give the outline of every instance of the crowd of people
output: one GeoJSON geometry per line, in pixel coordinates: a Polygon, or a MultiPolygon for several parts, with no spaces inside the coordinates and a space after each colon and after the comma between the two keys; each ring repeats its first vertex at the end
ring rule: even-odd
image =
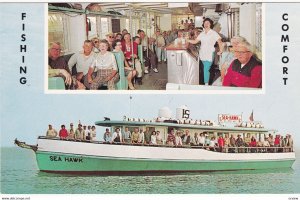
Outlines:
{"type": "MultiPolygon", "coordinates": [[[[113,133],[111,133],[109,128],[107,128],[103,135],[103,142],[108,143],[141,144],[139,145],[163,145],[179,147],[197,147],[213,151],[216,151],[228,153],[241,153],[270,152],[274,153],[279,152],[288,152],[293,151],[293,139],[289,133],[285,137],[279,134],[275,135],[269,134],[268,137],[258,139],[253,135],[247,134],[246,133],[244,139],[241,134],[219,134],[218,137],[207,132],[195,133],[191,135],[189,130],[177,130],[171,129],[168,134],[165,141],[163,134],[157,130],[151,130],[147,126],[145,130],[137,127],[131,132],[127,126],[122,131],[119,127],[115,128],[113,133]]],[[[66,129],[65,125],[61,125],[61,128],[58,133],[50,124],[46,134],[46,138],[56,138],[58,137],[63,140],[92,141],[98,141],[96,137],[96,130],[95,126],[87,126],[79,123],[76,129],[73,126],[72,122],[69,129],[66,129]]]]}
{"type": "Polygon", "coordinates": [[[115,84],[119,79],[119,69],[114,56],[111,52],[122,52],[125,57],[124,63],[126,76],[128,81],[128,89],[135,90],[134,84],[142,84],[142,77],[151,71],[158,73],[158,64],[167,61],[167,54],[166,47],[175,40],[180,42],[186,41],[190,49],[196,47],[192,45],[200,44],[199,51],[199,84],[221,86],[262,88],[262,66],[261,62],[255,55],[253,47],[244,37],[236,36],[230,40],[213,29],[214,23],[211,19],[205,17],[202,28],[194,28],[194,23],[182,22],[182,29],[175,29],[167,31],[162,31],[157,27],[154,34],[148,37],[143,30],[139,29],[136,33],[131,34],[125,29],[119,33],[110,33],[106,34],[106,38],[101,38],[95,37],[90,40],[85,40],[81,51],[74,54],[67,62],[61,54],[62,47],[59,42],[54,42],[50,43],[48,52],[49,56],[48,69],[48,73],[49,77],[60,76],[64,78],[67,89],[86,89],[95,90],[104,85],[111,90],[115,89],[115,84]],[[143,53],[142,59],[138,54],[138,45],[142,45],[143,53]],[[219,68],[217,73],[215,70],[216,66],[219,68]],[[76,66],[75,71],[72,66],[76,66]],[[142,64],[145,64],[142,70],[142,64]]]}
{"type": "Polygon", "coordinates": [[[271,133],[269,136],[257,141],[256,137],[253,134],[250,138],[250,134],[247,134],[243,140],[241,134],[237,134],[237,139],[232,133],[231,135],[227,134],[223,137],[223,133],[217,137],[212,134],[209,138],[209,134],[205,132],[201,133],[195,133],[191,137],[189,130],[181,131],[177,131],[171,130],[168,136],[166,141],[168,145],[181,146],[198,146],[208,150],[215,151],[230,153],[260,152],[287,152],[293,150],[293,140],[290,134],[287,134],[285,137],[278,134],[274,137],[271,133]]]}
{"type": "Polygon", "coordinates": [[[119,79],[119,69],[115,58],[112,52],[119,52],[123,53],[125,58],[124,60],[125,72],[128,82],[128,89],[133,90],[135,89],[134,84],[142,84],[142,78],[144,74],[148,74],[151,70],[155,73],[159,73],[158,68],[158,64],[166,61],[166,53],[165,49],[166,45],[173,41],[175,38],[167,36],[167,32],[161,33],[159,29],[157,29],[154,35],[150,37],[147,36],[143,30],[139,29],[134,37],[125,29],[120,33],[110,33],[106,34],[106,38],[102,39],[95,37],[90,40],[85,40],[82,47],[82,50],[72,55],[68,61],[61,55],[62,47],[59,42],[54,42],[50,43],[48,51],[48,77],[54,77],[59,76],[63,78],[67,89],[83,89],[96,90],[105,85],[110,90],[115,90],[115,84],[119,79]],[[138,56],[138,45],[142,45],[143,55],[142,59],[138,56]],[[142,69],[142,61],[144,65],[144,69],[142,69]],[[75,70],[72,68],[76,65],[75,70]]]}
{"type": "Polygon", "coordinates": [[[69,129],[66,129],[65,125],[61,125],[61,129],[57,133],[56,129],[53,128],[51,124],[48,125],[48,129],[46,133],[46,137],[49,138],[56,138],[58,137],[63,140],[70,140],[89,141],[96,141],[96,128],[93,124],[92,126],[90,125],[87,126],[80,123],[78,125],[75,129],[73,123],[70,123],[70,125],[69,129]]]}

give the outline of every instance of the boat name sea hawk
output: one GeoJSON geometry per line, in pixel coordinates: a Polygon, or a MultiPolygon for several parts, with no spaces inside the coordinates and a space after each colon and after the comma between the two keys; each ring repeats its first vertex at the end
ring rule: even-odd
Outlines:
{"type": "Polygon", "coordinates": [[[64,157],[64,159],[63,159],[59,156],[49,156],[50,161],[57,161],[72,162],[76,162],[81,163],[79,162],[83,163],[83,158],[69,157],[64,157]]]}

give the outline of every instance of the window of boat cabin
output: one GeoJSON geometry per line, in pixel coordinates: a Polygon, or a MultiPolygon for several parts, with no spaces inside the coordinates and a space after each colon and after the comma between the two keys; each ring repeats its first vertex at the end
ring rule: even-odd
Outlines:
{"type": "Polygon", "coordinates": [[[55,42],[60,42],[61,45],[64,53],[70,52],[70,43],[69,39],[70,29],[69,31],[70,21],[69,16],[66,15],[62,13],[50,12],[48,14],[48,43],[55,42]]]}
{"type": "Polygon", "coordinates": [[[101,39],[105,39],[106,37],[105,35],[111,31],[111,18],[107,17],[105,17],[89,15],[87,18],[89,26],[88,29],[88,38],[91,39],[95,37],[99,37],[101,39]]]}
{"type": "Polygon", "coordinates": [[[91,39],[97,36],[98,36],[97,23],[97,17],[95,16],[89,16],[87,17],[88,27],[88,38],[91,39]]]}

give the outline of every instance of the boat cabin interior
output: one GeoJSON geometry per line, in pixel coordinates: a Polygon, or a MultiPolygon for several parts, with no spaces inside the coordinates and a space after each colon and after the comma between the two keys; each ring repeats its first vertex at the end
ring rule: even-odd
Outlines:
{"type": "MultiPolygon", "coordinates": [[[[131,79],[128,78],[124,63],[125,57],[119,52],[114,52],[119,74],[119,79],[115,81],[115,89],[120,90],[125,90],[130,89],[130,82],[132,82],[136,90],[169,90],[222,89],[226,88],[219,85],[213,85],[213,83],[220,75],[220,68],[219,64],[220,56],[214,53],[214,60],[210,70],[209,85],[204,85],[203,74],[201,70],[201,63],[198,58],[199,52],[199,45],[186,44],[185,40],[177,43],[178,31],[181,31],[184,39],[195,39],[200,32],[203,31],[203,21],[206,17],[212,19],[214,24],[214,30],[220,34],[223,42],[229,43],[231,38],[238,35],[247,39],[255,48],[255,54],[261,59],[262,40],[262,3],[195,3],[147,3],[143,2],[127,3],[122,3],[118,2],[110,3],[103,2],[101,3],[48,3],[48,43],[59,42],[61,46],[61,53],[67,63],[73,54],[81,51],[85,40],[92,40],[96,38],[110,40],[108,37],[116,38],[118,34],[126,30],[132,37],[138,36],[138,30],[143,30],[148,39],[149,49],[145,50],[142,44],[139,43],[137,57],[142,66],[137,65],[135,60],[131,66],[136,70],[138,75],[131,79]],[[156,38],[163,36],[164,41],[162,48],[156,38]],[[145,57],[149,57],[153,49],[154,55],[147,64],[145,57]],[[160,31],[159,36],[155,35],[160,31]]],[[[61,77],[48,77],[48,89],[66,89],[66,85],[61,77]]],[[[69,66],[74,77],[77,74],[78,66],[69,66]]],[[[97,89],[107,89],[107,85],[104,84],[97,89]]]]}

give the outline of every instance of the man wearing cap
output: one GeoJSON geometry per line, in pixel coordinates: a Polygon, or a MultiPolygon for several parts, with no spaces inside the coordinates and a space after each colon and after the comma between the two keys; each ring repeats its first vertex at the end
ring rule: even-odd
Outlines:
{"type": "Polygon", "coordinates": [[[111,32],[110,32],[106,34],[106,40],[108,41],[109,45],[108,51],[112,51],[113,49],[112,44],[114,41],[114,34],[111,32]]]}
{"type": "Polygon", "coordinates": [[[70,127],[68,135],[68,139],[74,139],[75,135],[75,132],[73,127],[73,123],[70,123],[70,127]]]}
{"type": "Polygon", "coordinates": [[[54,129],[53,129],[51,124],[49,124],[48,127],[49,127],[46,133],[46,137],[49,138],[53,138],[57,137],[57,131],[54,129]]]}

